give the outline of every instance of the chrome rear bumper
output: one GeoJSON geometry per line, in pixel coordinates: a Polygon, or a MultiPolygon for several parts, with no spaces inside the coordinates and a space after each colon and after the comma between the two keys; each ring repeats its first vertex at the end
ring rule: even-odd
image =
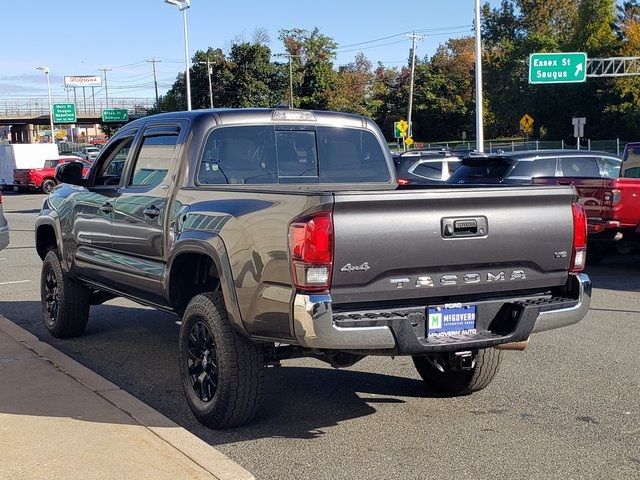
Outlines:
{"type": "MultiPolygon", "coordinates": [[[[293,319],[295,335],[300,345],[308,348],[344,350],[393,350],[401,352],[414,351],[423,344],[425,353],[432,350],[442,351],[470,347],[480,348],[527,339],[530,334],[568,326],[579,322],[586,314],[589,308],[591,299],[591,282],[587,274],[577,274],[570,277],[572,297],[558,304],[561,308],[528,305],[523,308],[521,319],[516,332],[505,335],[487,333],[478,341],[468,338],[469,342],[441,344],[434,346],[415,337],[411,338],[411,326],[402,325],[398,321],[377,325],[341,327],[335,323],[331,295],[327,294],[295,294],[293,309],[293,319]],[[412,342],[409,346],[402,344],[408,339],[412,342]],[[523,339],[513,338],[524,335],[523,339]]],[[[504,299],[502,303],[510,303],[510,299],[504,299]]]]}

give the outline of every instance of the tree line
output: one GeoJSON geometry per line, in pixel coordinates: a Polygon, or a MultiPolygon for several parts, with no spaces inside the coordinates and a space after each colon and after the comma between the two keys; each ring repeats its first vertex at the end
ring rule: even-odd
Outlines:
{"type": "MultiPolygon", "coordinates": [[[[535,119],[534,139],[570,140],[572,132],[571,117],[587,117],[587,136],[593,139],[640,139],[640,77],[588,79],[584,84],[528,85],[528,60],[531,52],[584,51],[591,58],[640,56],[640,3],[636,0],[618,3],[614,0],[503,0],[497,9],[484,4],[482,11],[485,129],[488,138],[513,138],[521,136],[519,120],[526,112],[535,119]]],[[[225,53],[220,47],[195,52],[190,72],[193,109],[206,108],[210,106],[207,61],[211,64],[213,107],[271,107],[288,103],[290,94],[289,57],[291,62],[294,104],[296,108],[344,111],[365,115],[374,119],[388,138],[393,138],[393,123],[407,116],[410,75],[410,53],[406,66],[389,68],[381,63],[374,64],[361,52],[348,65],[334,66],[338,44],[318,29],[308,30],[295,28],[280,30],[278,36],[286,55],[274,58],[265,30],[258,29],[251,40],[235,39],[225,53]]],[[[473,35],[444,41],[433,55],[418,58],[416,62],[413,120],[414,138],[425,141],[460,139],[464,131],[472,139],[475,129],[475,64],[473,35]]],[[[158,100],[156,112],[186,109],[184,74],[179,74],[171,89],[158,100]]]]}

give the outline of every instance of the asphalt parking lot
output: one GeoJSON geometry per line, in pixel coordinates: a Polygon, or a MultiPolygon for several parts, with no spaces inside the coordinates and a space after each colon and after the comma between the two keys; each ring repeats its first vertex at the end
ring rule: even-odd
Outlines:
{"type": "Polygon", "coordinates": [[[579,325],[536,335],[525,352],[504,352],[502,369],[493,384],[478,394],[457,398],[437,398],[427,396],[409,358],[368,358],[349,369],[335,370],[316,360],[283,361],[283,367],[268,370],[263,412],[257,422],[248,427],[225,431],[208,431],[196,422],[184,401],[177,375],[177,318],[120,299],[93,308],[87,330],[82,338],[61,341],[49,337],[41,323],[39,295],[40,260],[34,249],[33,224],[44,196],[7,194],[4,198],[5,213],[11,228],[11,245],[0,253],[0,313],[137,397],[208,442],[261,479],[388,478],[559,478],[640,479],[640,257],[612,257],[588,271],[595,287],[591,311],[579,325]]]}

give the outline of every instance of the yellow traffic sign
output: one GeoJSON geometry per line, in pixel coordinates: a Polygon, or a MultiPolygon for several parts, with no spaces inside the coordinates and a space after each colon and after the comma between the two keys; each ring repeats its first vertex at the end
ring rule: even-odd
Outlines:
{"type": "Polygon", "coordinates": [[[519,123],[520,123],[521,129],[527,132],[532,131],[534,123],[534,119],[526,113],[521,119],[519,123]]]}
{"type": "Polygon", "coordinates": [[[413,139],[410,137],[406,137],[404,141],[405,145],[409,147],[415,143],[413,139]]]}

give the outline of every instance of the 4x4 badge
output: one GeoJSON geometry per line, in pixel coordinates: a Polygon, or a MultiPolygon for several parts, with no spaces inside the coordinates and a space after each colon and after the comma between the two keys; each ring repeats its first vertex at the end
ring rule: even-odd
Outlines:
{"type": "Polygon", "coordinates": [[[350,263],[347,264],[340,269],[341,272],[346,272],[363,271],[367,271],[371,268],[368,263],[369,262],[364,262],[364,263],[358,266],[359,265],[353,265],[350,263]]]}

